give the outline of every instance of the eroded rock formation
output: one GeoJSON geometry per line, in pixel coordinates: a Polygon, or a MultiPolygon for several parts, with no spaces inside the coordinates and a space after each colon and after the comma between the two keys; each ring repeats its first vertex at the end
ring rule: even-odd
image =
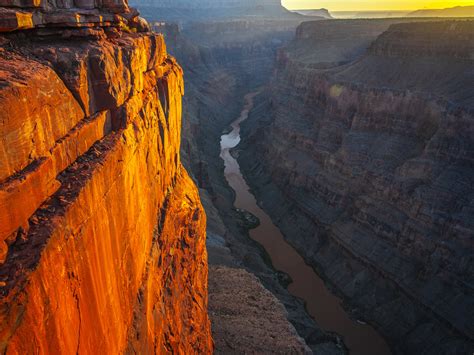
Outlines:
{"type": "Polygon", "coordinates": [[[470,353],[473,348],[473,252],[474,120],[473,61],[474,21],[457,21],[401,24],[393,25],[371,44],[366,42],[380,27],[380,22],[374,22],[375,29],[367,22],[344,22],[357,30],[344,35],[335,21],[303,24],[299,29],[295,41],[279,54],[278,70],[269,89],[261,95],[243,131],[248,137],[239,156],[239,161],[262,204],[283,231],[287,238],[348,302],[355,315],[371,321],[387,338],[397,353],[470,353]]]}
{"type": "Polygon", "coordinates": [[[34,29],[0,35],[0,242],[1,246],[0,275],[0,351],[8,353],[150,353],[157,352],[210,353],[213,348],[207,311],[207,256],[205,246],[206,219],[195,187],[180,162],[182,70],[173,58],[168,56],[162,36],[147,31],[148,26],[123,1],[97,5],[81,3],[1,3],[0,14],[0,27],[3,31],[29,27],[34,29]],[[20,26],[18,21],[25,12],[34,18],[28,26],[20,26]],[[4,18],[14,12],[17,23],[4,18]],[[97,17],[82,16],[86,12],[97,17]]]}

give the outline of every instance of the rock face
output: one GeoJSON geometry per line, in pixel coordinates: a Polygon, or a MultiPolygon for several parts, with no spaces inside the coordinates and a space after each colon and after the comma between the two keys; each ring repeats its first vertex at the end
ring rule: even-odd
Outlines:
{"type": "Polygon", "coordinates": [[[473,51],[474,21],[394,24],[373,42],[361,58],[350,44],[336,36],[333,41],[335,47],[342,43],[342,48],[335,50],[329,45],[331,40],[315,41],[312,36],[331,35],[329,22],[304,24],[299,28],[296,40],[279,54],[278,69],[269,89],[262,94],[244,129],[246,139],[239,156],[239,163],[262,204],[283,231],[288,239],[326,278],[345,299],[358,316],[370,321],[387,337],[396,353],[471,353],[473,348],[473,278],[474,128],[473,51]],[[299,46],[312,40],[319,50],[309,51],[299,46]]]}
{"type": "Polygon", "coordinates": [[[137,11],[128,7],[125,1],[121,0],[106,0],[97,2],[88,0],[68,0],[64,1],[60,0],[56,1],[34,0],[30,1],[14,0],[0,0],[0,32],[12,31],[22,29],[53,27],[66,27],[87,28],[116,26],[121,24],[132,23],[138,15],[137,11]]]}
{"type": "Polygon", "coordinates": [[[67,16],[70,8],[90,8],[94,4],[76,3],[72,4],[26,3],[9,3],[15,10],[1,8],[2,13],[17,12],[24,6],[35,16],[41,13],[48,22],[32,23],[39,29],[0,36],[0,335],[0,353],[151,353],[155,352],[210,353],[213,348],[207,311],[207,255],[205,247],[206,218],[195,186],[182,166],[179,153],[181,134],[181,101],[183,90],[182,70],[173,58],[168,56],[162,36],[147,32],[147,24],[123,3],[103,3],[97,11],[101,20],[113,13],[120,18],[104,28],[104,21],[91,21],[77,29],[68,22],[61,22],[61,30],[49,15],[67,16]],[[122,24],[122,18],[129,18],[127,27],[122,24]]]}

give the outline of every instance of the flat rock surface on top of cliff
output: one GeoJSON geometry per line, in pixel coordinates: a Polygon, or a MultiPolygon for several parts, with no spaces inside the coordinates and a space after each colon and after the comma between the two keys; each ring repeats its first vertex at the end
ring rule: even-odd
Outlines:
{"type": "Polygon", "coordinates": [[[311,352],[302,339],[298,335],[293,327],[288,321],[285,316],[286,311],[282,305],[269,291],[265,289],[255,276],[242,269],[237,269],[220,266],[211,266],[209,274],[209,310],[213,331],[213,335],[217,354],[255,353],[298,354],[306,354],[311,352]]]}
{"type": "Polygon", "coordinates": [[[66,28],[72,28],[81,29],[95,27],[121,27],[126,25],[130,28],[135,28],[139,30],[147,25],[138,18],[138,12],[134,9],[128,6],[127,1],[121,0],[107,0],[99,2],[95,2],[90,0],[68,0],[64,1],[58,0],[34,0],[30,1],[16,0],[2,0],[0,3],[0,32],[9,32],[37,28],[60,28],[59,35],[66,28]]]}

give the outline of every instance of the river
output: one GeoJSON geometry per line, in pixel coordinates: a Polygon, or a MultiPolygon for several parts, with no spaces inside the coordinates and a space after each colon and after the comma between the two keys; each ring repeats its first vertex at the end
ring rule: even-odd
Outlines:
{"type": "Polygon", "coordinates": [[[250,237],[262,245],[270,257],[274,268],[287,274],[291,277],[292,281],[288,288],[290,293],[304,300],[308,312],[322,329],[336,333],[343,337],[345,345],[349,348],[350,354],[359,355],[369,355],[373,354],[380,355],[391,354],[388,346],[384,339],[370,325],[362,324],[352,319],[342,306],[341,300],[327,289],[323,281],[313,269],[306,264],[304,260],[292,246],[287,243],[279,229],[275,226],[270,218],[257,204],[256,200],[243,177],[237,160],[230,155],[230,150],[238,145],[240,141],[240,124],[248,118],[249,111],[253,108],[253,101],[257,93],[250,93],[245,96],[245,103],[241,114],[231,125],[232,131],[221,136],[221,156],[225,164],[225,177],[236,194],[234,205],[237,208],[246,210],[259,218],[260,224],[257,228],[250,230],[250,237]]]}

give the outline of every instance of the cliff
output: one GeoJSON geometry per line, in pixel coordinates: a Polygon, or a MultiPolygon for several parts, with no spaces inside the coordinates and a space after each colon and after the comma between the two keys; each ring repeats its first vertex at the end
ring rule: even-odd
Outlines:
{"type": "Polygon", "coordinates": [[[123,2],[106,2],[95,8],[93,3],[80,2],[56,4],[38,1],[33,3],[8,2],[9,8],[0,7],[0,27],[2,31],[29,28],[0,35],[0,236],[1,249],[0,280],[0,351],[8,353],[149,353],[158,352],[209,353],[213,348],[207,311],[207,256],[205,246],[206,219],[195,187],[180,162],[182,70],[173,58],[167,54],[163,38],[148,31],[148,24],[123,2]]]}
{"type": "Polygon", "coordinates": [[[244,129],[245,139],[239,154],[239,163],[247,175],[247,180],[265,208],[283,231],[286,237],[344,298],[356,317],[369,321],[386,336],[395,353],[421,353],[471,352],[473,348],[472,310],[473,306],[472,290],[473,268],[472,260],[473,152],[473,66],[472,48],[474,29],[472,21],[415,23],[393,25],[366,47],[365,53],[352,56],[339,55],[353,50],[355,42],[326,39],[321,43],[332,51],[329,59],[323,49],[310,51],[299,46],[302,40],[320,45],[313,36],[331,36],[339,30],[335,21],[333,31],[304,31],[306,26],[331,26],[322,22],[302,25],[294,42],[279,54],[278,69],[269,89],[262,94],[244,129]],[[298,50],[312,53],[303,64],[297,54],[298,50]]]}

